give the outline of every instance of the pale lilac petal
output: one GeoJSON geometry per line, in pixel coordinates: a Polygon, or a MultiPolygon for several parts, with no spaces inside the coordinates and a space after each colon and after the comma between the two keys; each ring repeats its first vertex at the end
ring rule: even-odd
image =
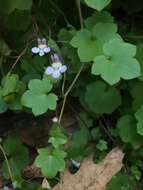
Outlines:
{"type": "Polygon", "coordinates": [[[54,58],[54,62],[61,62],[58,54],[55,53],[53,56],[54,58]]]}
{"type": "Polygon", "coordinates": [[[54,57],[55,56],[51,55],[51,61],[54,62],[54,57]]]}
{"type": "Polygon", "coordinates": [[[46,47],[42,50],[46,53],[49,53],[50,52],[50,48],[48,47],[46,47]]]}
{"type": "Polygon", "coordinates": [[[51,58],[52,62],[61,62],[59,57],[58,54],[54,53],[56,54],[51,55],[51,58]]]}
{"type": "Polygon", "coordinates": [[[34,47],[31,49],[32,53],[36,54],[39,53],[40,49],[38,47],[34,47]]]}
{"type": "Polygon", "coordinates": [[[66,65],[62,65],[59,69],[60,73],[62,73],[66,72],[67,68],[67,66],[66,65]]]}
{"type": "Polygon", "coordinates": [[[45,71],[45,74],[49,75],[53,73],[54,71],[53,67],[49,66],[48,66],[45,71]]]}
{"type": "Polygon", "coordinates": [[[60,76],[61,75],[59,70],[54,70],[54,72],[52,74],[53,78],[59,78],[60,76]]]}
{"type": "Polygon", "coordinates": [[[41,44],[41,38],[37,38],[37,43],[40,44],[41,44]]]}
{"type": "Polygon", "coordinates": [[[45,54],[42,48],[39,52],[39,55],[42,56],[45,54]]]}

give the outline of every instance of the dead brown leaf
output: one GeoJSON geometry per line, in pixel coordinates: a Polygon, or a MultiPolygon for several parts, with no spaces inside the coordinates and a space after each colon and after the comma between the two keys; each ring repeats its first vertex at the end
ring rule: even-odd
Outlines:
{"type": "Polygon", "coordinates": [[[88,158],[84,160],[79,171],[76,174],[72,175],[69,171],[65,171],[61,176],[61,180],[60,183],[55,186],[52,190],[105,190],[107,184],[116,173],[120,171],[123,165],[122,162],[124,155],[124,153],[119,148],[115,148],[108,154],[102,162],[98,164],[94,164],[92,158],[93,157],[88,157],[88,158]]]}
{"type": "Polygon", "coordinates": [[[43,177],[43,176],[40,169],[35,166],[36,165],[30,165],[32,166],[27,166],[23,171],[23,177],[27,179],[31,179],[36,178],[43,177]]]}

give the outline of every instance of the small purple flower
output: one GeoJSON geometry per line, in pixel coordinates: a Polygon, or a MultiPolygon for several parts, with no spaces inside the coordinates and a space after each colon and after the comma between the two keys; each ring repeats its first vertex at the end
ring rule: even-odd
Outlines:
{"type": "Polygon", "coordinates": [[[40,39],[39,37],[37,40],[38,46],[36,47],[34,47],[31,49],[32,53],[37,54],[39,54],[41,56],[42,56],[50,52],[50,48],[48,47],[46,43],[46,39],[44,38],[40,39]]]}
{"type": "Polygon", "coordinates": [[[65,73],[67,69],[67,66],[66,65],[62,65],[62,64],[58,55],[56,54],[52,55],[51,54],[52,65],[47,67],[45,71],[46,76],[47,75],[51,75],[53,78],[57,78],[56,79],[60,77],[62,73],[65,73]]]}

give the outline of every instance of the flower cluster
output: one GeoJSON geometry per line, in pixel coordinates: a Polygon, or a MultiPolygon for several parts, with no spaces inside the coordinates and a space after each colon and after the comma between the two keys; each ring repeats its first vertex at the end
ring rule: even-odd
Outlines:
{"type": "Polygon", "coordinates": [[[37,40],[38,46],[36,47],[34,47],[31,49],[32,53],[36,54],[40,54],[38,55],[42,56],[50,52],[50,48],[48,47],[46,43],[46,39],[44,38],[40,39],[42,38],[38,38],[37,40]]]}
{"type": "Polygon", "coordinates": [[[62,75],[61,74],[66,72],[67,68],[67,66],[66,65],[62,65],[62,63],[58,55],[56,54],[52,55],[51,56],[52,63],[51,66],[48,66],[45,71],[46,76],[47,75],[50,75],[54,78],[58,78],[62,75]]]}
{"type": "MultiPolygon", "coordinates": [[[[45,71],[46,76],[47,75],[51,75],[51,76],[56,79],[60,77],[62,73],[65,73],[67,69],[67,66],[62,64],[62,63],[58,55],[59,54],[54,53],[56,54],[51,55],[51,59],[52,63],[51,66],[48,66],[45,71]]],[[[30,50],[35,54],[39,54],[39,56],[42,56],[50,52],[50,48],[47,46],[46,39],[44,38],[40,39],[42,38],[38,38],[37,40],[38,44],[38,47],[34,47],[30,50]]]]}

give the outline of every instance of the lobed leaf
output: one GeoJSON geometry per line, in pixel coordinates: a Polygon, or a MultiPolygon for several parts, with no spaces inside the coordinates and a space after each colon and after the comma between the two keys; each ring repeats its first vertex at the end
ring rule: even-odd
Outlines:
{"type": "Polygon", "coordinates": [[[88,6],[97,10],[100,11],[106,7],[111,1],[112,0],[85,0],[85,1],[88,6]]]}
{"type": "Polygon", "coordinates": [[[48,109],[53,110],[57,107],[56,106],[57,96],[54,94],[48,92],[52,89],[52,85],[49,80],[45,79],[41,80],[37,79],[34,79],[30,81],[28,86],[29,88],[23,95],[21,101],[22,105],[23,105],[29,108],[32,108],[32,112],[33,112],[35,116],[36,116],[46,113],[48,109]]]}
{"type": "Polygon", "coordinates": [[[104,55],[96,56],[92,68],[92,74],[97,75],[101,75],[102,78],[111,85],[115,84],[120,81],[121,78],[127,80],[135,78],[140,76],[140,66],[138,62],[135,58],[136,50],[136,46],[132,45],[133,44],[126,43],[121,40],[116,38],[117,39],[112,39],[104,45],[103,50],[104,55]]]}

